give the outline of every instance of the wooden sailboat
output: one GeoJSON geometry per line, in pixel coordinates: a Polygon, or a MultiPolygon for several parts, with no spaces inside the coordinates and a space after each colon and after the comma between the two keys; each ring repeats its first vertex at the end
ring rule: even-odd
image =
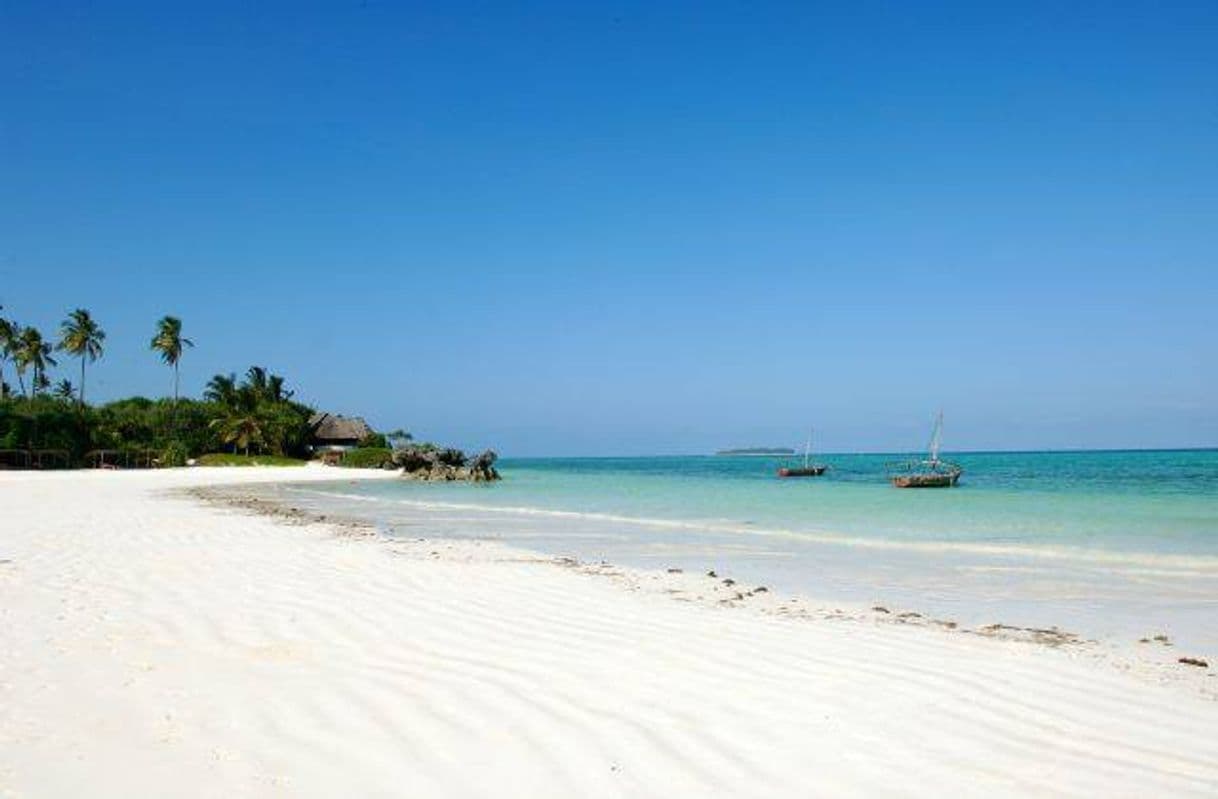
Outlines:
{"type": "Polygon", "coordinates": [[[939,459],[942,434],[943,414],[940,410],[935,422],[927,458],[923,460],[906,462],[889,466],[889,478],[894,487],[903,488],[952,487],[956,485],[963,471],[959,465],[939,459]]]}
{"type": "Polygon", "coordinates": [[[821,464],[814,464],[810,462],[810,454],[812,438],[811,430],[805,446],[802,466],[783,466],[778,469],[777,474],[780,478],[821,476],[826,470],[828,466],[821,464]]]}

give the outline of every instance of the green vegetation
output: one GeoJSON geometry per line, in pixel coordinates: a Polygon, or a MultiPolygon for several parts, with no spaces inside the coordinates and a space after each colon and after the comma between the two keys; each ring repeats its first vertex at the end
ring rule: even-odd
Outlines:
{"type": "MultiPolygon", "coordinates": [[[[170,315],[159,320],[149,346],[173,371],[173,398],[131,397],[92,407],[84,400],[87,366],[103,357],[106,333],[86,309],[77,307],[62,322],[58,344],[53,347],[37,329],[0,317],[0,450],[66,450],[71,466],[89,462],[88,453],[105,450],[140,457],[106,459],[112,462],[155,461],[162,465],[181,465],[204,454],[226,451],[225,459],[207,456],[200,462],[235,464],[297,464],[307,457],[312,409],[293,400],[283,378],[258,365],[249,368],[240,382],[234,373],[211,378],[202,399],[180,397],[180,366],[183,353],[195,344],[182,335],[182,321],[170,315]],[[75,387],[69,379],[59,379],[52,390],[47,370],[58,364],[52,354],[56,349],[80,359],[80,385],[75,387]],[[16,395],[5,379],[11,364],[21,391],[16,395]]],[[[387,437],[375,433],[364,442],[380,450],[387,446],[387,437]]],[[[363,453],[353,460],[375,458],[363,453]]],[[[396,431],[399,439],[410,435],[396,431]]]]}
{"type": "Polygon", "coordinates": [[[209,382],[204,395],[218,410],[208,424],[221,443],[231,446],[234,453],[240,450],[248,456],[252,447],[256,453],[268,452],[275,455],[303,455],[309,432],[310,407],[290,401],[293,392],[286,391],[283,377],[269,373],[265,368],[254,366],[248,370],[244,381],[238,385],[234,374],[216,375],[209,382]]]}
{"type": "Polygon", "coordinates": [[[182,324],[180,319],[170,316],[165,316],[158,322],[157,331],[150,343],[150,348],[159,354],[163,362],[172,367],[174,372],[174,396],[175,404],[179,397],[179,364],[185,349],[195,346],[192,341],[182,337],[182,324]]]}
{"type": "Polygon", "coordinates": [[[16,345],[16,327],[15,323],[0,316],[0,399],[8,396],[9,388],[5,378],[5,366],[14,359],[16,345]]]}
{"type": "Polygon", "coordinates": [[[272,455],[246,455],[227,453],[209,453],[196,458],[196,463],[201,466],[303,466],[308,462],[304,459],[272,455]]]}
{"type": "Polygon", "coordinates": [[[393,451],[386,447],[361,447],[344,453],[339,465],[350,468],[383,468],[387,465],[391,465],[393,461],[393,451]]]}
{"type": "Polygon", "coordinates": [[[160,465],[167,467],[178,467],[187,465],[189,457],[189,453],[184,443],[178,439],[170,442],[166,446],[160,455],[160,465]]]}
{"type": "Polygon", "coordinates": [[[359,441],[358,448],[365,448],[382,449],[389,448],[389,442],[386,435],[379,433],[373,432],[359,441]]]}
{"type": "MultiPolygon", "coordinates": [[[[96,361],[103,353],[103,344],[106,334],[91,317],[90,313],[81,307],[68,314],[68,318],[61,324],[61,339],[57,348],[80,358],[81,370],[81,380],[79,390],[79,403],[83,406],[86,374],[86,361],[96,361]]],[[[58,396],[71,398],[71,383],[64,379],[58,387],[63,391],[57,391],[58,396]]]]}
{"type": "Polygon", "coordinates": [[[79,459],[89,447],[93,430],[89,419],[78,412],[71,402],[47,396],[0,399],[0,449],[65,449],[71,453],[74,460],[79,459]]]}
{"type": "Polygon", "coordinates": [[[53,349],[52,345],[44,340],[40,331],[32,327],[21,328],[13,323],[15,342],[12,351],[12,357],[23,392],[28,398],[37,396],[40,390],[49,387],[50,383],[46,375],[47,367],[57,365],[57,361],[51,355],[53,349]],[[24,378],[27,371],[32,371],[30,383],[26,385],[24,378]]]}
{"type": "Polygon", "coordinates": [[[409,432],[401,428],[399,428],[385,434],[386,444],[396,449],[403,447],[413,440],[413,435],[409,432]]]}
{"type": "Polygon", "coordinates": [[[188,399],[174,400],[133,397],[97,406],[81,405],[73,398],[42,394],[33,398],[11,397],[0,400],[0,449],[67,449],[74,464],[84,463],[86,452],[103,450],[158,453],[163,464],[184,463],[187,458],[221,450],[299,458],[307,455],[309,408],[295,403],[261,404],[246,414],[212,401],[188,399]]]}

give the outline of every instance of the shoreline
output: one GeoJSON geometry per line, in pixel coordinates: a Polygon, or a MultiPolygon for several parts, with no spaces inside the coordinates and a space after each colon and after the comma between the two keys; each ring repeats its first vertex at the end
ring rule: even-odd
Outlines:
{"type": "MultiPolygon", "coordinates": [[[[948,618],[937,618],[919,607],[892,607],[843,599],[828,599],[795,592],[779,592],[765,584],[742,584],[726,571],[692,572],[674,564],[660,568],[639,568],[603,560],[591,561],[475,535],[461,539],[393,536],[384,532],[372,518],[318,513],[293,506],[287,498],[249,492],[236,485],[219,485],[190,490],[186,493],[204,503],[277,519],[292,525],[326,524],[339,527],[344,533],[374,539],[383,544],[406,544],[429,548],[430,557],[440,557],[441,550],[447,550],[447,557],[469,557],[469,546],[494,548],[503,560],[532,560],[596,577],[607,577],[627,591],[640,591],[661,595],[678,602],[809,621],[832,621],[920,628],[945,634],[1069,649],[1118,669],[1156,682],[1175,682],[1194,687],[1207,698],[1218,700],[1218,672],[1210,656],[1179,649],[1166,634],[1149,632],[1139,641],[1103,640],[1058,627],[1018,625],[999,620],[968,626],[948,618]],[[1206,663],[1202,672],[1187,661],[1206,663]]],[[[502,510],[454,503],[425,503],[399,499],[402,504],[470,510],[502,510]]],[[[545,513],[560,516],[587,516],[571,512],[545,513]]],[[[612,522],[620,519],[599,514],[612,522]]],[[[850,545],[845,540],[833,544],[850,545]]]]}
{"type": "Polygon", "coordinates": [[[619,514],[520,507],[501,501],[488,505],[482,492],[368,486],[364,488],[334,483],[254,489],[260,498],[317,511],[347,513],[410,536],[415,529],[430,530],[439,538],[486,538],[536,552],[653,571],[675,567],[695,572],[712,570],[833,608],[850,606],[861,612],[881,605],[967,628],[1071,639],[1069,634],[1120,650],[1139,649],[1168,640],[1186,657],[1214,661],[1218,644],[1211,621],[1218,572],[1204,555],[1195,560],[1167,554],[1128,558],[1103,551],[1082,558],[1045,556],[1044,547],[912,543],[799,533],[776,537],[754,527],[730,525],[714,519],[702,521],[641,519],[619,514]]]}
{"type": "Polygon", "coordinates": [[[784,529],[732,522],[702,521],[640,517],[605,512],[581,511],[510,505],[488,505],[428,500],[396,499],[395,504],[427,510],[456,510],[483,513],[501,513],[562,519],[601,521],[661,529],[709,531],[761,537],[782,537],[835,547],[857,548],[926,554],[957,553],[972,555],[1004,556],[1105,565],[1122,565],[1169,568],[1184,570],[1201,567],[1218,572],[1218,556],[1205,554],[1183,554],[1145,550],[1091,549],[1067,545],[1023,544],[994,544],[977,541],[925,540],[905,540],[865,537],[842,532],[784,529]]]}
{"type": "MultiPolygon", "coordinates": [[[[1116,664],[1075,646],[1042,646],[896,621],[762,612],[789,599],[756,590],[745,602],[685,601],[667,592],[677,584],[745,592],[703,574],[671,574],[563,561],[494,542],[390,537],[344,520],[259,515],[181,495],[184,489],[300,481],[300,470],[250,470],[0,476],[0,501],[9,528],[0,538],[0,628],[10,645],[0,650],[0,795],[264,795],[409,794],[435,796],[665,796],[984,792],[997,795],[1118,793],[1208,795],[1218,786],[1218,712],[1212,667],[1172,678],[1148,664],[1116,664]]],[[[336,480],[330,469],[305,479],[336,480]]]]}

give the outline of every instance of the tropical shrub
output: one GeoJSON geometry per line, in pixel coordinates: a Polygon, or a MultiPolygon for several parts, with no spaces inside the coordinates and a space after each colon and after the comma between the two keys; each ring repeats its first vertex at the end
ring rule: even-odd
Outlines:
{"type": "Polygon", "coordinates": [[[168,443],[162,451],[160,458],[161,465],[165,467],[176,467],[185,466],[189,456],[186,446],[182,441],[175,440],[168,443]]]}
{"type": "Polygon", "coordinates": [[[359,448],[388,448],[389,444],[385,435],[380,433],[372,432],[359,441],[359,448]]]}
{"type": "Polygon", "coordinates": [[[60,449],[69,451],[71,460],[78,460],[89,447],[90,437],[90,419],[88,415],[80,413],[71,401],[47,395],[40,395],[29,399],[21,397],[0,400],[0,449],[60,449]]]}
{"type": "Polygon", "coordinates": [[[196,464],[200,466],[303,466],[308,462],[302,459],[271,455],[244,455],[228,453],[211,453],[200,456],[196,459],[196,464]]]}
{"type": "Polygon", "coordinates": [[[341,466],[351,468],[382,468],[393,463],[393,451],[386,447],[362,447],[345,452],[340,462],[341,466]]]}
{"type": "Polygon", "coordinates": [[[0,449],[61,449],[69,451],[71,463],[85,464],[85,454],[95,449],[145,453],[154,451],[164,460],[167,449],[177,463],[180,448],[185,450],[187,458],[211,451],[248,449],[249,453],[298,457],[307,455],[310,409],[302,404],[268,397],[242,399],[241,406],[214,400],[128,398],[96,406],[82,405],[75,399],[40,393],[32,397],[12,396],[0,399],[0,449]]]}

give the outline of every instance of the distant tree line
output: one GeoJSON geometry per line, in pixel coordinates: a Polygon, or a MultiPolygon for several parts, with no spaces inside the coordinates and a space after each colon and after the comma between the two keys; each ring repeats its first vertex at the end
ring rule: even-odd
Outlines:
{"type": "Polygon", "coordinates": [[[180,464],[201,453],[226,451],[234,453],[301,457],[307,455],[312,409],[293,400],[283,377],[258,366],[251,366],[240,381],[235,374],[213,376],[202,399],[180,398],[180,362],[193,342],[183,336],[181,319],[168,315],[158,321],[149,347],[173,372],[173,398],[130,397],[91,407],[86,401],[87,366],[103,357],[106,333],[85,308],[71,310],[60,327],[58,341],[47,340],[37,328],[0,316],[0,450],[66,450],[72,463],[81,463],[89,451],[106,450],[152,452],[163,465],[180,464]],[[65,377],[52,385],[49,369],[58,365],[57,352],[79,360],[79,385],[65,377]],[[17,380],[16,390],[7,380],[10,374],[17,380]]]}

